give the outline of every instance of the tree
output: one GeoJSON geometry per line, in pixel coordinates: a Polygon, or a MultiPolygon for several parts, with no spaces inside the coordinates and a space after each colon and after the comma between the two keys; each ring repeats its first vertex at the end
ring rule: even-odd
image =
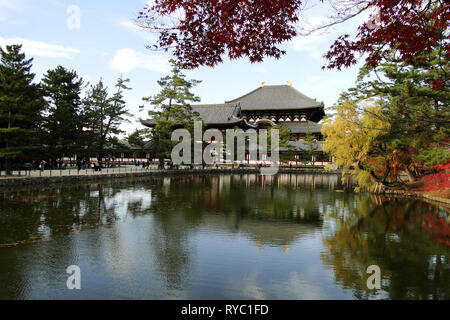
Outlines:
{"type": "Polygon", "coordinates": [[[137,130],[139,129],[137,129],[127,137],[127,140],[130,145],[139,147],[141,152],[142,151],[146,151],[149,142],[151,138],[151,130],[147,128],[148,129],[137,130]]]}
{"type": "Polygon", "coordinates": [[[333,122],[329,120],[324,129],[327,134],[325,145],[336,154],[338,162],[346,168],[357,162],[357,169],[361,169],[361,175],[365,172],[366,178],[371,177],[387,186],[400,185],[407,186],[400,180],[399,173],[403,172],[407,174],[410,181],[414,181],[420,176],[435,170],[433,166],[447,163],[450,159],[449,143],[450,107],[450,84],[447,73],[449,63],[441,45],[432,50],[417,56],[406,62],[398,56],[398,52],[394,49],[376,68],[366,64],[361,70],[356,87],[343,94],[338,109],[338,114],[333,122]],[[370,110],[365,107],[369,101],[377,106],[377,110],[370,110]],[[366,132],[372,136],[359,137],[359,132],[366,132]],[[362,127],[360,122],[361,118],[369,120],[362,127]],[[381,175],[374,174],[374,163],[381,175]],[[357,151],[352,148],[359,145],[362,149],[357,151]],[[370,160],[368,165],[363,163],[362,159],[370,160]]]}
{"type": "MultiPolygon", "coordinates": [[[[212,66],[222,62],[225,54],[231,59],[247,57],[253,62],[261,62],[265,56],[278,58],[285,53],[280,47],[282,43],[291,40],[298,35],[299,15],[304,12],[305,7],[301,0],[283,0],[277,1],[255,0],[212,0],[194,1],[182,0],[178,1],[158,0],[144,8],[138,17],[139,25],[159,34],[159,38],[153,48],[166,50],[173,49],[175,55],[184,66],[195,67],[203,65],[212,66]]],[[[366,11],[373,13],[368,21],[358,27],[356,38],[352,40],[346,33],[338,38],[325,56],[329,60],[327,68],[338,68],[347,67],[357,62],[357,55],[367,55],[366,62],[371,65],[376,65],[394,46],[406,61],[439,43],[443,44],[444,50],[449,55],[450,44],[448,40],[448,31],[450,11],[450,2],[439,0],[330,0],[334,13],[329,22],[319,28],[325,28],[348,20],[366,11]]],[[[304,22],[300,27],[306,27],[304,22]]]]}
{"type": "Polygon", "coordinates": [[[323,150],[336,158],[336,162],[332,165],[343,168],[343,176],[349,173],[357,177],[359,186],[357,190],[362,187],[369,188],[375,183],[382,183],[386,185],[392,185],[390,178],[392,155],[388,149],[388,145],[379,141],[379,137],[389,132],[390,124],[382,119],[381,110],[380,106],[376,104],[367,105],[363,114],[359,112],[357,104],[361,102],[347,100],[342,102],[335,107],[337,114],[334,119],[326,119],[322,129],[322,133],[325,137],[325,141],[323,145],[323,150]]]}
{"type": "Polygon", "coordinates": [[[306,148],[304,151],[308,156],[309,159],[308,160],[312,159],[313,157],[317,155],[317,152],[319,148],[317,141],[313,135],[308,131],[306,134],[304,141],[306,146],[306,148]]]}
{"type": "Polygon", "coordinates": [[[134,145],[139,147],[143,150],[145,149],[145,145],[146,145],[151,135],[151,131],[150,129],[146,129],[140,130],[136,129],[135,131],[128,136],[127,140],[130,145],[134,145]]]}
{"type": "Polygon", "coordinates": [[[381,102],[384,119],[392,125],[389,134],[385,139],[397,153],[404,155],[403,163],[408,167],[424,164],[428,166],[443,163],[450,160],[449,144],[450,124],[450,80],[447,73],[450,66],[448,58],[444,53],[441,46],[437,46],[431,51],[413,58],[408,63],[399,58],[396,51],[392,52],[380,65],[374,68],[368,66],[362,69],[356,88],[351,90],[352,94],[361,97],[375,97],[381,102]],[[383,79],[375,76],[380,75],[383,79]]]}
{"type": "Polygon", "coordinates": [[[81,116],[81,100],[80,96],[83,84],[83,80],[79,77],[75,71],[70,71],[59,65],[56,69],[47,72],[42,81],[42,85],[44,93],[48,106],[48,113],[44,120],[44,128],[46,131],[46,136],[45,140],[49,147],[51,156],[61,158],[65,154],[69,154],[77,150],[81,139],[81,135],[83,127],[83,120],[81,116]]]}
{"type": "Polygon", "coordinates": [[[35,148],[35,144],[38,140],[41,117],[41,111],[45,108],[45,103],[42,97],[40,88],[38,84],[32,83],[35,76],[31,71],[33,59],[26,59],[25,54],[21,52],[22,45],[6,46],[6,50],[0,48],[1,61],[0,66],[0,158],[5,160],[6,173],[11,175],[11,160],[17,160],[25,158],[35,148]]]}
{"type": "Polygon", "coordinates": [[[153,152],[153,156],[159,159],[159,168],[164,168],[164,159],[170,158],[172,149],[178,143],[171,140],[172,133],[175,128],[184,128],[190,131],[193,137],[193,121],[198,119],[199,114],[193,111],[190,102],[199,102],[200,98],[194,95],[190,90],[201,81],[195,80],[187,80],[185,75],[182,72],[182,66],[173,60],[169,60],[172,68],[171,74],[162,78],[158,82],[159,86],[162,88],[160,92],[154,96],[143,98],[144,104],[141,108],[144,108],[146,103],[150,103],[157,111],[149,111],[149,115],[154,119],[155,125],[151,133],[151,148],[153,152]]]}
{"type": "Polygon", "coordinates": [[[107,87],[105,87],[101,79],[97,85],[91,87],[84,101],[85,115],[85,120],[87,124],[87,133],[90,145],[89,150],[92,145],[100,162],[104,156],[106,142],[111,136],[122,132],[119,127],[128,111],[127,110],[123,95],[125,90],[131,90],[126,85],[130,80],[120,77],[115,85],[116,91],[113,96],[109,98],[107,87]]]}

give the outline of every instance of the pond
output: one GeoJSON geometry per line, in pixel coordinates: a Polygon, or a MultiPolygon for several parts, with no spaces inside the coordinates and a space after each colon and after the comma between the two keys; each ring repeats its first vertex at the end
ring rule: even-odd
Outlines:
{"type": "Polygon", "coordinates": [[[0,191],[0,299],[398,299],[450,299],[450,218],[447,209],[418,200],[406,199],[390,199],[345,191],[338,175],[307,175],[281,174],[271,177],[252,175],[183,176],[113,181],[97,184],[82,184],[70,186],[45,186],[14,191],[0,191]],[[66,283],[70,275],[65,271],[72,265],[79,266],[81,273],[81,290],[69,290],[66,283]],[[369,289],[367,268],[373,265],[378,266],[381,273],[381,289],[369,289]]]}

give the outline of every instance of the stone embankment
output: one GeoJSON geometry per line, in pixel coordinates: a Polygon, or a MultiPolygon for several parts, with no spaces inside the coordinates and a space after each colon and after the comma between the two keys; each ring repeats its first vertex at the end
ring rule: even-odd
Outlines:
{"type": "MultiPolygon", "coordinates": [[[[93,182],[124,178],[160,176],[191,175],[229,174],[254,174],[259,173],[259,170],[255,168],[231,169],[222,169],[218,169],[166,170],[153,170],[119,173],[86,174],[75,175],[50,176],[40,177],[36,176],[10,177],[2,177],[0,180],[0,187],[12,188],[18,186],[36,185],[36,186],[54,183],[59,184],[70,184],[84,182],[93,182]]],[[[339,172],[331,172],[318,168],[281,168],[278,173],[309,174],[335,174],[339,172]]]]}
{"type": "Polygon", "coordinates": [[[396,190],[384,189],[375,193],[378,195],[393,196],[403,197],[416,198],[420,198],[439,203],[444,204],[447,206],[450,206],[450,199],[448,198],[441,197],[435,196],[420,192],[413,192],[405,190],[396,190]]]}

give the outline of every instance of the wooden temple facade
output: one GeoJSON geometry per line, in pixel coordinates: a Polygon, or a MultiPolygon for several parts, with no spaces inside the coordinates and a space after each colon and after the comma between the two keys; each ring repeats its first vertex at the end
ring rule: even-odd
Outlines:
{"type": "MultiPolygon", "coordinates": [[[[323,138],[321,132],[322,125],[319,122],[325,117],[324,103],[308,97],[297,90],[290,84],[286,85],[276,85],[266,86],[262,83],[260,87],[238,98],[219,104],[192,105],[193,110],[199,113],[207,128],[213,128],[223,130],[239,127],[245,130],[251,128],[258,128],[277,125],[287,128],[295,139],[291,144],[300,155],[305,149],[304,139],[307,133],[314,135],[317,141],[317,151],[320,158],[322,150],[322,142],[323,138]]],[[[147,120],[143,120],[142,124],[148,127],[154,127],[155,121],[151,119],[147,120]]],[[[322,157],[324,161],[328,161],[328,158],[322,157]]]]}

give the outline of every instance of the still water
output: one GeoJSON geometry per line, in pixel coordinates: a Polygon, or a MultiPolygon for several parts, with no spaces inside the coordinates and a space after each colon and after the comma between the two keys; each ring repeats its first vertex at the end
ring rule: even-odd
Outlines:
{"type": "Polygon", "coordinates": [[[152,178],[70,186],[52,186],[16,191],[0,191],[0,299],[378,299],[450,299],[450,217],[447,210],[418,200],[398,200],[345,192],[337,175],[279,175],[271,178],[254,175],[223,175],[223,176],[152,178]],[[69,275],[65,271],[71,264],[81,267],[81,290],[68,290],[66,284],[69,275]],[[381,270],[381,290],[367,289],[367,268],[377,264],[381,270]]]}

